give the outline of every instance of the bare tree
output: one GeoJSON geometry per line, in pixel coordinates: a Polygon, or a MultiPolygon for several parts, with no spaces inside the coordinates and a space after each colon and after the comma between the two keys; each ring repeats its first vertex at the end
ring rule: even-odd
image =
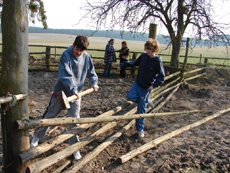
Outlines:
{"type": "Polygon", "coordinates": [[[81,19],[90,18],[97,30],[101,29],[101,27],[111,30],[117,26],[119,26],[121,30],[128,29],[132,34],[136,34],[138,31],[145,32],[148,30],[150,22],[160,24],[167,29],[170,39],[172,47],[171,66],[179,66],[179,54],[183,36],[186,30],[190,25],[191,36],[197,40],[195,41],[200,41],[204,39],[209,42],[209,45],[214,45],[219,43],[217,42],[224,42],[227,46],[229,43],[229,39],[223,31],[229,25],[220,23],[214,21],[214,14],[212,0],[107,0],[91,3],[87,0],[87,5],[82,8],[88,11],[85,16],[81,19]]]}

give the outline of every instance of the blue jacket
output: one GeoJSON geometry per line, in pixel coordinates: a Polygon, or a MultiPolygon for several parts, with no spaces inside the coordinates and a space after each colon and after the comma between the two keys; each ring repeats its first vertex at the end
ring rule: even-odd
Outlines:
{"type": "Polygon", "coordinates": [[[107,43],[104,57],[104,63],[111,63],[116,62],[116,57],[115,50],[112,44],[108,42],[108,45],[107,43]]]}
{"type": "Polygon", "coordinates": [[[136,80],[137,83],[143,88],[147,89],[152,85],[154,88],[159,86],[159,85],[163,84],[165,76],[164,68],[162,62],[162,58],[159,56],[152,58],[147,55],[147,53],[142,53],[139,57],[139,58],[134,61],[130,62],[125,62],[120,64],[119,67],[122,68],[135,66],[139,66],[138,73],[136,80]]]}
{"type": "Polygon", "coordinates": [[[93,63],[90,56],[89,55],[86,51],[79,57],[75,57],[72,50],[72,46],[69,46],[62,54],[60,60],[60,62],[58,70],[59,73],[57,81],[54,87],[53,92],[57,95],[59,91],[63,90],[67,97],[72,95],[75,93],[80,93],[82,89],[87,75],[92,85],[97,85],[98,81],[98,77],[96,73],[95,72],[93,63]]]}

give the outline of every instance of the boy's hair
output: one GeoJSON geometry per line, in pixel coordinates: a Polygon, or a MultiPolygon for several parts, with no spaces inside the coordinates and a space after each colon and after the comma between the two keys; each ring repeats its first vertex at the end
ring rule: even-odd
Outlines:
{"type": "Polygon", "coordinates": [[[89,41],[87,37],[83,35],[79,35],[75,38],[74,45],[75,46],[81,50],[81,51],[86,50],[89,45],[89,41]]]}
{"type": "Polygon", "coordinates": [[[160,48],[159,46],[159,42],[157,40],[150,38],[149,38],[148,42],[147,40],[144,46],[145,50],[148,49],[153,50],[153,52],[158,52],[160,48]]]}
{"type": "Polygon", "coordinates": [[[123,43],[126,47],[127,46],[127,42],[126,41],[122,41],[122,45],[123,43]]]}

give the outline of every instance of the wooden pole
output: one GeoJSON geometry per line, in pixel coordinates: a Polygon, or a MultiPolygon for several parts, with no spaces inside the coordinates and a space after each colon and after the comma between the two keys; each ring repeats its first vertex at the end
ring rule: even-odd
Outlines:
{"type": "Polygon", "coordinates": [[[165,89],[172,85],[173,84],[180,80],[180,77],[179,77],[174,80],[159,88],[155,91],[151,93],[150,97],[153,97],[161,92],[165,89]]]}
{"type": "Polygon", "coordinates": [[[184,72],[186,67],[188,54],[189,46],[189,42],[190,38],[187,38],[186,45],[186,49],[184,61],[182,69],[184,70],[181,72],[181,81],[184,77],[184,72]]]}
{"type": "MultiPolygon", "coordinates": [[[[63,142],[67,140],[75,135],[78,135],[84,132],[95,124],[96,123],[93,123],[89,124],[84,124],[77,127],[71,129],[60,135],[50,139],[43,143],[39,145],[38,146],[22,152],[16,157],[16,161],[21,164],[22,164],[28,161],[45,152],[49,150],[63,142]]],[[[118,112],[128,106],[132,105],[134,103],[130,101],[126,101],[121,105],[114,108],[98,116],[99,117],[111,116],[112,115],[118,112]]]]}
{"type": "Polygon", "coordinates": [[[133,120],[130,122],[125,126],[113,135],[110,137],[96,148],[91,152],[87,154],[84,158],[80,160],[72,166],[71,167],[71,168],[66,171],[63,172],[65,173],[75,173],[79,171],[83,166],[91,160],[95,158],[96,156],[100,154],[101,151],[105,149],[105,148],[111,144],[118,138],[133,125],[135,124],[135,120],[133,120]]]}
{"type": "Polygon", "coordinates": [[[159,144],[180,134],[198,126],[221,115],[230,111],[230,107],[229,109],[222,110],[214,114],[194,123],[183,127],[177,130],[171,132],[165,135],[147,143],[136,149],[124,155],[117,159],[117,162],[121,164],[126,162],[132,158],[152,148],[157,146],[159,144]]]}
{"type": "MultiPolygon", "coordinates": [[[[136,60],[137,56],[137,54],[138,53],[134,52],[132,57],[132,61],[136,60]]],[[[136,68],[137,67],[131,67],[131,74],[135,74],[136,68]]]]}
{"type": "MultiPolygon", "coordinates": [[[[54,164],[62,159],[67,157],[69,156],[81,148],[89,143],[97,137],[108,130],[109,130],[115,126],[116,126],[117,122],[112,122],[107,124],[86,138],[81,141],[78,142],[61,151],[54,154],[44,159],[32,164],[27,167],[26,172],[26,173],[30,173],[31,172],[36,173],[41,171],[51,165],[54,164]]],[[[126,116],[129,116],[129,114],[137,110],[134,107],[132,110],[127,113],[126,112],[126,116]]]]}
{"type": "Polygon", "coordinates": [[[151,23],[149,29],[149,38],[157,39],[157,24],[155,24],[151,23]]]}
{"type": "Polygon", "coordinates": [[[192,80],[193,79],[206,75],[206,73],[203,73],[189,78],[184,79],[184,81],[192,80]]]}
{"type": "MultiPolygon", "coordinates": [[[[23,0],[7,0],[3,1],[2,8],[1,22],[2,34],[2,61],[0,83],[0,96],[6,95],[9,91],[10,94],[24,93],[28,94],[28,28],[27,1],[23,0]]],[[[29,135],[28,130],[18,131],[13,128],[13,121],[21,119],[29,119],[28,108],[28,103],[27,99],[23,99],[10,109],[6,111],[5,123],[5,127],[1,133],[6,134],[5,138],[3,135],[3,150],[5,151],[3,155],[4,161],[2,170],[5,172],[13,172],[15,173],[24,171],[23,166],[19,165],[15,162],[15,156],[21,152],[30,148],[29,141],[29,135]]]]}
{"type": "Polygon", "coordinates": [[[205,67],[201,67],[203,68],[200,68],[186,72],[183,74],[186,75],[200,71],[204,70],[205,69],[207,68],[205,67]]]}
{"type": "Polygon", "coordinates": [[[46,46],[46,57],[45,61],[46,59],[46,64],[47,66],[46,67],[47,71],[50,71],[50,66],[51,62],[50,55],[50,50],[51,50],[50,46],[46,46]]]}
{"type": "MultiPolygon", "coordinates": [[[[12,102],[14,100],[13,97],[9,96],[7,97],[0,97],[0,104],[3,104],[12,102]]],[[[19,95],[14,95],[17,101],[22,100],[26,98],[27,94],[17,94],[19,95]]]]}
{"type": "Polygon", "coordinates": [[[135,114],[127,116],[119,115],[106,117],[86,118],[72,118],[74,117],[56,118],[44,119],[36,120],[29,120],[31,121],[20,120],[16,121],[17,125],[17,129],[23,130],[26,129],[36,128],[52,126],[60,125],[79,124],[97,123],[106,122],[118,121],[123,120],[127,120],[145,118],[155,117],[164,116],[169,116],[185,114],[189,113],[200,112],[200,110],[192,110],[192,111],[172,112],[160,113],[140,114],[135,114]]]}

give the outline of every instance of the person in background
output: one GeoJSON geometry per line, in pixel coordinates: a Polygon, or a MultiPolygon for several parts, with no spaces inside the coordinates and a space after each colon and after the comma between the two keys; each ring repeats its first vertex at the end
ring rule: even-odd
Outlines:
{"type": "MultiPolygon", "coordinates": [[[[127,42],[125,41],[124,40],[121,44],[122,47],[119,51],[120,64],[121,63],[122,63],[129,60],[129,48],[127,46],[127,42]]],[[[125,78],[126,76],[126,68],[122,68],[124,69],[121,69],[120,74],[120,78],[125,78]]]]}
{"type": "MultiPolygon", "coordinates": [[[[86,36],[79,35],[75,39],[74,43],[70,46],[62,53],[58,70],[58,78],[53,90],[49,104],[46,109],[44,113],[42,118],[46,119],[50,118],[54,118],[60,113],[62,109],[58,100],[57,96],[58,92],[63,91],[67,97],[74,95],[78,96],[77,100],[75,100],[70,102],[70,109],[67,110],[70,117],[80,118],[80,110],[81,98],[79,94],[77,94],[82,91],[82,89],[87,75],[94,89],[95,93],[98,89],[98,77],[95,72],[93,63],[90,56],[86,51],[87,47],[89,46],[89,42],[86,36]]],[[[47,127],[43,127],[34,132],[34,136],[30,144],[31,148],[37,146],[39,141],[39,137],[43,137],[46,133],[47,127]]],[[[79,141],[79,136],[76,135],[69,139],[69,142],[71,145],[79,141]]],[[[82,159],[79,151],[76,151],[73,155],[76,160],[82,159]]],[[[72,128],[77,125],[71,125],[68,127],[72,128]]]]}
{"type": "Polygon", "coordinates": [[[104,77],[108,76],[108,78],[112,78],[110,72],[112,67],[112,63],[115,62],[116,62],[116,56],[114,46],[113,48],[114,43],[114,39],[110,39],[107,45],[106,44],[106,48],[104,58],[105,68],[103,73],[102,78],[106,78],[104,77]]]}
{"type": "MultiPolygon", "coordinates": [[[[159,44],[158,40],[150,39],[145,43],[144,48],[146,52],[147,53],[142,53],[135,61],[129,62],[126,61],[122,63],[117,67],[118,71],[127,67],[138,66],[139,66],[138,71],[138,73],[135,81],[128,93],[127,95],[127,99],[134,102],[138,104],[137,109],[137,114],[141,114],[146,113],[147,109],[148,101],[152,90],[162,84],[163,84],[165,76],[164,67],[163,68],[162,58],[158,55],[155,53],[159,51],[159,44]]],[[[136,129],[138,132],[139,139],[144,137],[144,124],[145,118],[140,118],[142,119],[136,119],[136,129]]]]}

